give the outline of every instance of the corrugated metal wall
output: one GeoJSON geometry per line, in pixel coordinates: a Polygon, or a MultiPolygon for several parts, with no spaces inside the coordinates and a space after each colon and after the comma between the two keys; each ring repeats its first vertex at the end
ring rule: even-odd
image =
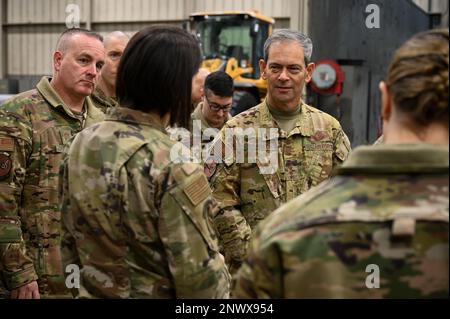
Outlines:
{"type": "MultiPolygon", "coordinates": [[[[163,23],[180,24],[188,18],[189,14],[198,11],[248,10],[255,9],[266,15],[274,17],[276,21],[275,28],[288,27],[308,33],[308,0],[0,0],[1,7],[0,14],[0,23],[3,27],[0,38],[0,78],[5,76],[17,77],[47,74],[51,73],[51,55],[59,34],[65,29],[66,11],[67,5],[72,4],[78,5],[80,10],[80,22],[82,27],[86,27],[104,34],[116,30],[121,30],[132,33],[150,24],[163,23]]],[[[425,10],[429,8],[432,12],[446,10],[448,23],[448,9],[447,0],[412,0],[425,10]]]]}
{"type": "MultiPolygon", "coordinates": [[[[379,82],[384,78],[393,53],[401,44],[414,34],[428,29],[430,20],[428,15],[410,1],[360,0],[341,0],[337,1],[323,0],[314,0],[311,5],[310,18],[311,25],[310,34],[314,42],[313,60],[330,59],[339,61],[340,65],[357,66],[368,69],[370,80],[367,100],[358,100],[356,96],[350,95],[353,100],[348,105],[352,103],[358,107],[367,107],[369,117],[366,121],[355,121],[351,120],[347,123],[353,126],[352,131],[359,132],[366,130],[367,134],[364,138],[370,143],[375,141],[381,128],[379,82]],[[368,29],[365,24],[365,8],[371,4],[379,6],[382,13],[382,17],[379,28],[368,29]],[[311,23],[314,21],[327,21],[327,24],[311,23]],[[325,33],[329,37],[323,37],[325,33]],[[331,45],[329,38],[333,40],[331,45]],[[344,21],[341,17],[346,17],[344,21]]],[[[343,113],[351,111],[344,109],[343,113]]],[[[344,101],[344,105],[350,101],[344,101]]],[[[344,86],[345,91],[349,88],[344,86]]]]}
{"type": "Polygon", "coordinates": [[[150,24],[163,23],[180,24],[187,19],[190,13],[201,11],[245,10],[255,9],[266,15],[274,17],[276,21],[276,27],[290,27],[306,31],[306,16],[307,0],[0,0],[3,4],[5,15],[3,22],[4,42],[7,48],[0,48],[0,53],[7,56],[3,58],[3,71],[0,75],[19,78],[25,76],[51,74],[51,56],[59,34],[65,29],[66,14],[66,7],[70,4],[78,5],[80,10],[80,26],[89,28],[104,34],[116,30],[132,33],[150,24]]]}
{"type": "Polygon", "coordinates": [[[112,0],[94,0],[92,3],[93,7],[92,18],[94,22],[140,21],[176,21],[185,19],[184,8],[187,1],[171,0],[112,0]]]}
{"type": "Polygon", "coordinates": [[[448,1],[446,0],[414,0],[412,1],[426,12],[429,13],[437,13],[444,12],[449,9],[448,8],[448,1]]]}
{"type": "MultiPolygon", "coordinates": [[[[20,24],[39,23],[44,24],[63,23],[67,17],[65,11],[68,4],[75,4],[79,6],[82,13],[88,13],[89,5],[89,0],[7,0],[7,24],[20,24]]],[[[82,18],[86,18],[85,14],[82,18]]]]}
{"type": "Polygon", "coordinates": [[[65,28],[65,21],[67,16],[66,9],[67,5],[72,4],[78,5],[80,9],[80,21],[82,26],[86,26],[86,21],[89,14],[90,0],[2,0],[6,2],[6,18],[4,22],[4,29],[6,32],[6,76],[37,75],[50,74],[52,70],[51,65],[51,56],[55,46],[58,36],[65,28]]]}

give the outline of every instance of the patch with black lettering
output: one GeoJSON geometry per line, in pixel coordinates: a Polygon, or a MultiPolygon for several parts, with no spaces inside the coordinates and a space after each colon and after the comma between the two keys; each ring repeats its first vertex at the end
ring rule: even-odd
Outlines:
{"type": "Polygon", "coordinates": [[[332,143],[328,143],[322,142],[323,143],[318,143],[308,144],[304,145],[304,149],[307,151],[333,151],[333,145],[332,143]]]}
{"type": "Polygon", "coordinates": [[[8,156],[4,154],[0,154],[0,180],[6,179],[10,172],[12,167],[12,162],[9,156],[8,156]]]}

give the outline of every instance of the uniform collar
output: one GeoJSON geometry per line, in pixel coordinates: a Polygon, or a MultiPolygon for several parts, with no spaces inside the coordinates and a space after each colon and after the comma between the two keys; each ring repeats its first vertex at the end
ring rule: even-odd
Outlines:
{"type": "Polygon", "coordinates": [[[39,82],[36,86],[36,87],[39,92],[49,104],[55,108],[62,107],[63,107],[66,112],[70,114],[72,114],[69,107],[67,107],[61,98],[56,91],[51,85],[50,82],[52,78],[47,76],[43,76],[39,82]]]}
{"type": "Polygon", "coordinates": [[[211,127],[207,121],[204,117],[202,112],[203,102],[199,102],[201,103],[198,103],[195,109],[191,115],[191,119],[194,120],[199,120],[201,121],[202,129],[203,130],[211,127]]]}
{"type": "Polygon", "coordinates": [[[350,153],[349,157],[338,170],[338,174],[353,174],[362,173],[366,174],[371,173],[393,173],[397,174],[402,173],[448,173],[449,169],[449,147],[434,145],[426,143],[418,143],[416,144],[383,144],[372,146],[361,146],[357,148],[350,153]]]}
{"type": "MultiPolygon", "coordinates": [[[[56,91],[51,85],[50,82],[53,78],[44,75],[36,86],[37,90],[50,105],[55,108],[62,108],[70,117],[77,118],[74,114],[70,109],[63,101],[56,91]]],[[[87,120],[86,125],[88,126],[93,123],[99,121],[103,119],[103,113],[94,106],[90,98],[86,96],[84,104],[87,110],[87,120]]]]}
{"type": "Polygon", "coordinates": [[[106,121],[117,121],[130,123],[134,124],[147,125],[157,129],[167,134],[166,130],[158,117],[152,114],[124,107],[116,106],[106,117],[106,121]]]}
{"type": "Polygon", "coordinates": [[[92,99],[96,100],[100,104],[104,105],[105,106],[116,106],[117,104],[117,99],[114,99],[116,98],[106,96],[106,95],[97,85],[94,91],[91,95],[92,99]]]}
{"type": "MultiPolygon", "coordinates": [[[[289,134],[284,136],[287,137],[297,134],[304,136],[311,136],[315,134],[314,129],[310,113],[310,107],[302,101],[300,101],[300,112],[294,128],[289,134]]],[[[279,128],[269,110],[267,103],[267,97],[261,105],[260,110],[260,119],[261,127],[274,128],[280,129],[279,128]]]]}

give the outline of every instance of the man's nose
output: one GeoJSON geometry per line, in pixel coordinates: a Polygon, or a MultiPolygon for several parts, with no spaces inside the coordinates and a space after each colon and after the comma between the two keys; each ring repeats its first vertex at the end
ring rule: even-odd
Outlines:
{"type": "Polygon", "coordinates": [[[99,70],[97,70],[97,67],[95,63],[92,64],[91,63],[88,69],[88,74],[93,76],[93,77],[97,76],[97,75],[99,72],[99,70]]]}
{"type": "Polygon", "coordinates": [[[287,70],[287,68],[283,68],[278,78],[281,81],[285,81],[289,80],[289,76],[287,70]]]}

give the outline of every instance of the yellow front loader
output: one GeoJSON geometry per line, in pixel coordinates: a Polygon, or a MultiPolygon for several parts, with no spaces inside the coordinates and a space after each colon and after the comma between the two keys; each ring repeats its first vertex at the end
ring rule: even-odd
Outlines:
{"type": "Polygon", "coordinates": [[[190,29],[199,40],[203,56],[202,67],[206,67],[211,71],[221,70],[226,72],[234,79],[235,91],[233,102],[232,115],[235,115],[259,103],[265,96],[267,92],[267,82],[260,77],[259,61],[264,55],[264,43],[273,30],[274,20],[255,11],[227,11],[225,12],[208,12],[194,13],[190,15],[190,29]]]}

